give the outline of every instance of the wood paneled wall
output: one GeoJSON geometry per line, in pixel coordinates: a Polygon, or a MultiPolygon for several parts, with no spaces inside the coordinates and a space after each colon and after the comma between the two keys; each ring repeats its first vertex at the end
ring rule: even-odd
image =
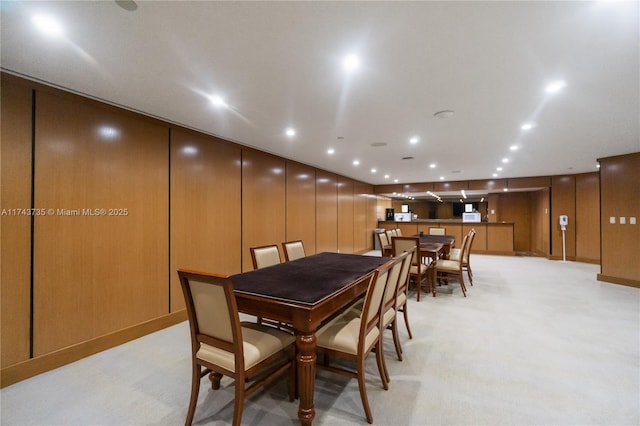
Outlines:
{"type": "Polygon", "coordinates": [[[0,138],[0,165],[1,181],[0,201],[3,212],[1,218],[0,247],[1,253],[0,298],[1,368],[30,358],[30,348],[31,261],[31,216],[23,213],[23,209],[31,209],[32,163],[32,90],[30,86],[16,81],[3,79],[0,92],[2,96],[0,104],[2,121],[0,138]]]}
{"type": "Polygon", "coordinates": [[[640,287],[640,263],[638,259],[638,248],[640,244],[640,177],[640,152],[627,155],[600,159],[600,184],[602,252],[601,269],[598,279],[610,282],[640,287]],[[631,225],[631,218],[635,218],[636,223],[631,225]],[[624,224],[620,219],[624,217],[624,224]]]}
{"type": "Polygon", "coordinates": [[[289,161],[287,163],[286,186],[286,241],[302,239],[305,249],[307,255],[316,253],[316,170],[312,167],[289,161]]]}
{"type": "Polygon", "coordinates": [[[80,102],[73,96],[36,91],[34,207],[48,209],[50,214],[35,217],[33,248],[33,355],[38,356],[167,314],[168,304],[168,182],[168,129],[146,120],[89,102],[80,102]]]}
{"type": "Polygon", "coordinates": [[[354,248],[354,183],[351,179],[339,177],[338,182],[338,251],[342,253],[354,253],[354,248]]]}
{"type": "Polygon", "coordinates": [[[2,387],[185,319],[184,304],[176,273],[178,267],[230,274],[253,268],[248,247],[302,238],[308,253],[337,250],[348,253],[373,249],[373,241],[368,236],[377,225],[376,202],[370,202],[372,186],[164,122],[2,73],[1,194],[2,209],[28,209],[32,206],[53,211],[41,216],[2,214],[2,307],[2,387]]]}
{"type": "Polygon", "coordinates": [[[185,308],[184,299],[176,271],[180,268],[229,274],[241,271],[241,147],[195,132],[177,128],[171,131],[171,179],[170,186],[171,210],[170,237],[171,257],[169,271],[171,283],[170,295],[171,313],[185,308]]]}
{"type": "Polygon", "coordinates": [[[329,251],[334,252],[338,250],[338,177],[331,173],[324,171],[318,170],[316,174],[316,248],[317,252],[329,251]]]}
{"type": "Polygon", "coordinates": [[[549,236],[550,232],[550,203],[549,188],[537,191],[532,194],[532,220],[531,224],[532,246],[532,251],[540,255],[549,257],[550,253],[550,240],[549,236]]]}
{"type": "Polygon", "coordinates": [[[600,204],[599,187],[599,173],[589,173],[585,174],[576,175],[576,191],[575,195],[576,205],[576,239],[575,243],[576,247],[576,260],[586,262],[597,263],[600,259],[600,219],[599,208],[600,204]]]}
{"type": "Polygon", "coordinates": [[[551,245],[551,257],[555,259],[563,259],[563,240],[562,231],[559,222],[559,215],[568,215],[568,223],[565,233],[565,247],[567,260],[575,260],[576,254],[575,237],[576,224],[575,195],[576,188],[574,175],[556,176],[552,177],[551,201],[551,210],[552,214],[550,227],[551,245]]]}
{"type": "MultiPolygon", "coordinates": [[[[253,270],[250,248],[269,244],[279,244],[286,240],[286,161],[279,157],[252,150],[243,150],[242,159],[242,271],[253,270]]],[[[283,261],[285,256],[280,252],[283,261]]]]}

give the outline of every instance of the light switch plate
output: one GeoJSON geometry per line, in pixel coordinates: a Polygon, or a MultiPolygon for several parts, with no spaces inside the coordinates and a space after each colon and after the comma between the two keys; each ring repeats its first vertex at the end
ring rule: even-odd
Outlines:
{"type": "Polygon", "coordinates": [[[619,223],[622,224],[626,224],[626,217],[620,217],[619,219],[619,223]]]}
{"type": "Polygon", "coordinates": [[[630,217],[630,221],[629,219],[630,224],[635,225],[636,223],[636,217],[630,217]]]}
{"type": "Polygon", "coordinates": [[[616,218],[614,217],[610,217],[610,224],[615,224],[616,222],[616,218]]]}

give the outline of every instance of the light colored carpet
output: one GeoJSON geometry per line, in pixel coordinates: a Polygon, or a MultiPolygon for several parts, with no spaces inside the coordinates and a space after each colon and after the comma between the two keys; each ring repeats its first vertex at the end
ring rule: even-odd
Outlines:
{"type": "MultiPolygon", "coordinates": [[[[400,329],[405,355],[403,363],[396,360],[389,331],[385,341],[386,360],[392,377],[389,391],[381,389],[373,355],[367,359],[368,393],[376,425],[640,425],[640,289],[595,281],[599,266],[570,262],[555,262],[540,258],[473,255],[474,287],[468,286],[468,298],[463,298],[457,283],[441,288],[437,298],[426,297],[418,304],[412,294],[409,311],[414,339],[409,340],[401,320],[400,329]]],[[[190,364],[188,325],[183,323],[3,389],[1,393],[1,425],[183,425],[189,398],[190,364]]],[[[322,371],[316,381],[316,425],[366,424],[356,381],[322,371]]],[[[243,418],[244,424],[297,425],[297,402],[289,403],[284,382],[278,382],[246,400],[243,418]]],[[[229,379],[223,379],[221,390],[211,391],[207,380],[203,380],[194,424],[228,424],[232,417],[233,386],[229,379]]]]}

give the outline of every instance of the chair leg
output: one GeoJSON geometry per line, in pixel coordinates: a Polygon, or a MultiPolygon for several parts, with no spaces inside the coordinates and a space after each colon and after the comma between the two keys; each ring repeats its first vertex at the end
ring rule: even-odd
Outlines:
{"type": "Polygon", "coordinates": [[[233,422],[233,426],[240,426],[243,412],[244,399],[245,385],[245,379],[244,374],[239,374],[235,379],[235,394],[234,405],[233,422]]]}
{"type": "Polygon", "coordinates": [[[412,333],[409,325],[407,307],[408,303],[405,303],[402,307],[401,311],[402,310],[406,327],[408,334],[410,339],[412,339],[412,333]]]}
{"type": "Polygon", "coordinates": [[[363,406],[368,423],[373,424],[373,419],[368,401],[366,390],[365,375],[364,359],[364,355],[359,357],[357,364],[358,374],[358,382],[360,394],[363,406]]]}
{"type": "Polygon", "coordinates": [[[372,349],[375,351],[378,368],[383,387],[386,390],[388,390],[388,384],[390,380],[388,371],[386,366],[386,362],[384,357],[383,340],[383,334],[380,334],[378,344],[372,349]]]}
{"type": "Polygon", "coordinates": [[[297,376],[296,372],[297,368],[296,357],[296,352],[293,348],[290,353],[290,362],[291,364],[289,368],[288,377],[288,391],[290,402],[293,402],[297,395],[297,376]]]}
{"type": "Polygon", "coordinates": [[[466,297],[466,288],[464,282],[463,276],[463,272],[461,270],[459,274],[460,286],[463,293],[463,296],[466,297]]]}
{"type": "Polygon", "coordinates": [[[401,345],[399,339],[397,328],[397,323],[396,319],[394,319],[391,324],[391,329],[397,356],[399,361],[403,361],[402,354],[402,350],[401,345]]]}
{"type": "Polygon", "coordinates": [[[211,382],[213,391],[214,390],[218,390],[220,387],[220,382],[223,375],[219,373],[213,372],[209,374],[209,378],[211,382]]]}
{"type": "Polygon", "coordinates": [[[191,394],[189,406],[185,423],[186,426],[190,426],[192,424],[194,416],[199,392],[200,384],[200,378],[201,368],[199,364],[193,363],[192,370],[192,379],[191,394]]]}
{"type": "Polygon", "coordinates": [[[421,280],[422,276],[419,274],[418,273],[416,280],[416,281],[417,301],[419,302],[421,298],[421,290],[422,284],[421,280]]]}
{"type": "Polygon", "coordinates": [[[469,264],[468,263],[466,267],[468,278],[470,283],[472,287],[473,285],[473,276],[472,271],[469,264]]]}

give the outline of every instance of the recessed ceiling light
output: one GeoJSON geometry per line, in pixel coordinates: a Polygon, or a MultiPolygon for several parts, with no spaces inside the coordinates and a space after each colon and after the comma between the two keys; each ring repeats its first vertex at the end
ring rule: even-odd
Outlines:
{"type": "Polygon", "coordinates": [[[434,163],[432,163],[428,166],[431,168],[435,168],[436,166],[436,164],[434,163]]]}
{"type": "Polygon", "coordinates": [[[500,161],[502,161],[502,163],[508,163],[509,161],[509,159],[508,158],[504,158],[500,161]]]}
{"type": "Polygon", "coordinates": [[[496,169],[497,171],[501,171],[504,169],[501,167],[497,167],[496,169]]]}
{"type": "Polygon", "coordinates": [[[385,179],[389,179],[390,176],[387,174],[385,174],[384,177],[385,179]]]}
{"type": "Polygon", "coordinates": [[[600,164],[598,164],[600,163],[596,164],[596,168],[600,168],[600,164]]]}
{"type": "Polygon", "coordinates": [[[508,191],[508,188],[504,188],[503,191],[506,192],[508,191]]]}
{"type": "Polygon", "coordinates": [[[521,126],[521,129],[526,131],[530,130],[535,126],[531,123],[526,123],[521,126]]]}
{"type": "Polygon", "coordinates": [[[350,54],[345,57],[343,61],[343,65],[344,69],[351,72],[359,68],[360,64],[360,61],[358,57],[354,54],[350,54]]]}
{"type": "Polygon", "coordinates": [[[566,87],[566,82],[564,81],[557,81],[547,85],[545,89],[547,93],[556,93],[560,91],[565,87],[566,87]]]}
{"type": "Polygon", "coordinates": [[[353,165],[358,166],[360,163],[360,161],[356,159],[357,160],[353,160],[353,165]]]}
{"type": "Polygon", "coordinates": [[[497,173],[492,173],[494,174],[491,176],[496,177],[499,175],[497,173]]]}
{"type": "Polygon", "coordinates": [[[217,106],[218,107],[226,107],[227,105],[224,99],[219,95],[213,95],[209,97],[209,98],[213,105],[217,106]]]}
{"type": "Polygon", "coordinates": [[[441,177],[438,179],[443,180],[446,178],[444,176],[439,176],[441,177]]]}
{"type": "Polygon", "coordinates": [[[327,153],[331,155],[335,153],[335,150],[331,148],[330,147],[327,151],[327,153]]]}
{"type": "Polygon", "coordinates": [[[37,15],[32,18],[32,22],[36,25],[39,30],[44,33],[51,36],[60,36],[64,33],[62,27],[57,20],[49,16],[43,15],[37,15]]]}
{"type": "Polygon", "coordinates": [[[291,128],[287,128],[285,132],[286,135],[290,137],[296,136],[295,135],[296,133],[295,129],[291,128]]]}
{"type": "Polygon", "coordinates": [[[115,0],[116,4],[122,8],[128,11],[133,11],[137,10],[138,7],[134,0],[115,0]]]}
{"type": "Polygon", "coordinates": [[[454,111],[450,110],[444,110],[434,113],[434,117],[436,117],[442,119],[448,118],[452,117],[455,113],[454,111]]]}
{"type": "Polygon", "coordinates": [[[415,144],[418,143],[419,140],[418,137],[414,137],[416,136],[412,137],[409,141],[411,144],[415,144]]]}
{"type": "Polygon", "coordinates": [[[508,148],[512,151],[514,151],[518,150],[519,147],[517,145],[513,145],[508,148]]]}
{"type": "Polygon", "coordinates": [[[394,183],[398,183],[398,179],[394,179],[394,183]]]}
{"type": "Polygon", "coordinates": [[[372,168],[371,171],[371,173],[375,173],[378,171],[374,168],[372,168]]]}

